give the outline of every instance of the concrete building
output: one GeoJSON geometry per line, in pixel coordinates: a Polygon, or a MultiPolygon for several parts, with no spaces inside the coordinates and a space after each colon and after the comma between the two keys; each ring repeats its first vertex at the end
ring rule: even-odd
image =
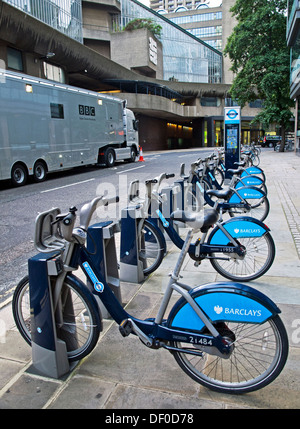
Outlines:
{"type": "MultiPolygon", "coordinates": [[[[140,121],[140,143],[144,150],[170,148],[210,146],[222,144],[222,130],[224,106],[233,103],[228,96],[230,84],[224,82],[223,73],[224,67],[222,53],[163,16],[134,0],[82,0],[80,9],[79,0],[66,3],[72,7],[64,8],[65,1],[59,0],[52,1],[28,0],[0,0],[0,60],[1,68],[24,72],[28,74],[98,91],[109,92],[127,101],[129,108],[133,110],[140,121]],[[146,29],[124,32],[123,27],[133,18],[150,18],[162,27],[162,36],[152,34],[146,29]]],[[[257,108],[248,107],[243,110],[243,138],[245,142],[256,137],[260,130],[250,130],[249,122],[258,112],[257,108]]]]}
{"type": "Polygon", "coordinates": [[[170,13],[181,7],[183,7],[187,9],[191,9],[191,10],[203,7],[211,2],[208,1],[210,0],[150,0],[150,8],[157,11],[162,9],[170,13]]]}
{"type": "Polygon", "coordinates": [[[300,2],[297,0],[288,0],[287,35],[287,44],[290,48],[291,52],[290,59],[291,57],[290,70],[290,97],[296,100],[295,111],[295,150],[298,155],[300,155],[300,2]]]}

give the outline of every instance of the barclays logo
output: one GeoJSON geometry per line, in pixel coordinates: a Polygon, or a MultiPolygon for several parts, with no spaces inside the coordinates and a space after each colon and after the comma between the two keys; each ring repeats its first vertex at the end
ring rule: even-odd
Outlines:
{"type": "Polygon", "coordinates": [[[254,229],[245,228],[247,229],[241,229],[235,228],[234,231],[235,234],[246,234],[244,233],[249,234],[256,234],[261,232],[262,231],[258,228],[254,229]]]}
{"type": "Polygon", "coordinates": [[[260,317],[262,314],[261,310],[250,309],[238,308],[227,308],[223,309],[223,307],[218,305],[217,304],[214,308],[215,313],[219,315],[224,312],[224,314],[229,315],[241,316],[260,317]]]}
{"type": "Polygon", "coordinates": [[[223,310],[223,307],[221,307],[218,305],[214,307],[214,310],[217,314],[221,314],[223,310]]]}

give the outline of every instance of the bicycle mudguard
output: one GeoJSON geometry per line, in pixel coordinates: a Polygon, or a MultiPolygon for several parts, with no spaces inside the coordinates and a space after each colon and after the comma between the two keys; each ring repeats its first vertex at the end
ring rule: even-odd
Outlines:
{"type": "Polygon", "coordinates": [[[247,167],[245,171],[242,173],[242,177],[247,176],[250,174],[259,174],[263,173],[263,170],[261,168],[257,167],[255,167],[252,165],[251,167],[247,167]]]}
{"type": "Polygon", "coordinates": [[[243,186],[237,190],[237,193],[234,193],[229,200],[228,203],[235,204],[243,203],[242,202],[242,198],[247,200],[252,199],[260,199],[266,196],[265,192],[258,188],[254,186],[243,186]]]}
{"type": "MultiPolygon", "coordinates": [[[[222,227],[234,238],[258,237],[262,236],[270,230],[265,224],[254,218],[245,216],[243,217],[238,217],[225,221],[221,223],[222,227]]],[[[216,245],[226,245],[231,241],[222,230],[219,226],[216,226],[211,233],[208,238],[207,244],[216,245]]]]}
{"type": "Polygon", "coordinates": [[[255,175],[263,173],[263,170],[258,167],[252,166],[247,168],[246,168],[244,172],[242,173],[241,177],[245,177],[245,176],[253,174],[255,175]]]}
{"type": "Polygon", "coordinates": [[[245,186],[261,186],[264,182],[260,177],[253,175],[250,175],[242,177],[243,184],[242,182],[237,182],[236,186],[235,184],[235,189],[237,189],[241,188],[245,186]]]}
{"type": "MultiPolygon", "coordinates": [[[[274,302],[264,294],[251,287],[237,283],[229,283],[221,282],[219,283],[212,283],[194,288],[189,293],[197,304],[205,314],[209,318],[211,322],[225,322],[248,323],[261,324],[281,312],[274,302]]],[[[175,304],[171,310],[167,322],[167,327],[197,331],[203,329],[205,325],[184,297],[181,297],[175,304]]]]}

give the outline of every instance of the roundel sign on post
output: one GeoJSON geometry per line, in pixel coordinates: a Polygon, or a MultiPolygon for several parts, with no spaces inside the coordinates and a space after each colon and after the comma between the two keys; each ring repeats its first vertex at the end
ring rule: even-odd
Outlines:
{"type": "Polygon", "coordinates": [[[225,116],[224,114],[225,119],[225,123],[240,123],[240,107],[232,107],[228,108],[225,108],[225,116]]]}
{"type": "MultiPolygon", "coordinates": [[[[240,148],[241,114],[241,110],[240,106],[235,106],[233,107],[225,107],[224,112],[224,137],[225,159],[225,164],[226,170],[238,168],[236,164],[240,161],[240,148]]],[[[226,171],[225,173],[225,177],[230,179],[231,175],[226,171]]]]}

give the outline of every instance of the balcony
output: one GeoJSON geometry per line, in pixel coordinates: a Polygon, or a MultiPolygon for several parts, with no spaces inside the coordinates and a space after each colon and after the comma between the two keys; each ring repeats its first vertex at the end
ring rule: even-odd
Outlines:
{"type": "Polygon", "coordinates": [[[92,3],[101,5],[109,8],[109,10],[116,12],[120,12],[121,10],[121,4],[120,0],[82,0],[83,5],[84,7],[84,3],[92,3]]]}
{"type": "Polygon", "coordinates": [[[86,39],[102,41],[110,41],[110,37],[111,38],[109,29],[107,26],[103,26],[87,24],[84,23],[83,28],[83,38],[86,39]]]}

